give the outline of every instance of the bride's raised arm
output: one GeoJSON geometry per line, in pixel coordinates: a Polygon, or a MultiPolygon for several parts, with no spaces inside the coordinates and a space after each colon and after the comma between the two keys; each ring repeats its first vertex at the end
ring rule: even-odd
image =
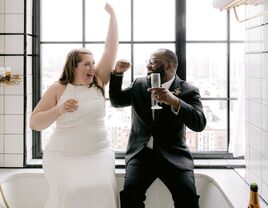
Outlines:
{"type": "Polygon", "coordinates": [[[117,22],[116,15],[113,8],[109,5],[111,4],[106,3],[105,9],[110,16],[109,26],[107,36],[106,38],[104,51],[100,60],[97,64],[96,67],[96,72],[97,77],[101,80],[102,84],[107,84],[110,78],[110,74],[114,67],[118,48],[118,27],[117,22]]]}

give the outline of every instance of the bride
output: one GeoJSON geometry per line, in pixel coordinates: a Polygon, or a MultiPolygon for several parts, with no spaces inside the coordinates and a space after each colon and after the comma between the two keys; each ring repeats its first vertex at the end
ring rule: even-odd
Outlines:
{"type": "MultiPolygon", "coordinates": [[[[67,56],[66,62],[60,79],[49,87],[33,111],[30,120],[30,127],[34,130],[41,131],[47,128],[56,121],[56,127],[49,140],[45,148],[43,158],[43,167],[45,175],[49,185],[49,195],[45,207],[48,208],[115,208],[117,204],[116,195],[116,183],[114,169],[114,153],[111,149],[110,144],[106,136],[106,131],[104,122],[105,110],[104,86],[108,83],[111,71],[114,67],[118,45],[118,32],[116,16],[112,7],[107,3],[105,9],[110,16],[109,28],[106,39],[104,52],[101,59],[96,65],[92,53],[88,50],[84,48],[71,50],[67,56]]],[[[116,67],[129,67],[128,63],[118,61],[116,67]]]]}

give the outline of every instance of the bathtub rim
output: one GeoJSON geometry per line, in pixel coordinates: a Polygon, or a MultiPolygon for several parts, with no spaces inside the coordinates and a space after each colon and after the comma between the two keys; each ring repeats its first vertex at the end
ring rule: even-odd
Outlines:
{"type": "MultiPolygon", "coordinates": [[[[2,191],[1,193],[0,191],[0,196],[4,202],[5,204],[5,201],[8,205],[6,198],[3,188],[3,184],[7,183],[11,180],[14,180],[22,178],[45,178],[44,173],[42,172],[18,172],[8,175],[1,180],[0,181],[0,188],[2,191]]],[[[220,192],[224,198],[233,208],[235,207],[226,194],[221,187],[214,178],[204,173],[194,173],[194,174],[196,181],[199,179],[204,179],[213,184],[220,192]]]]}
{"type": "Polygon", "coordinates": [[[194,176],[195,174],[195,179],[200,178],[205,178],[215,186],[216,186],[216,187],[221,193],[225,199],[229,204],[231,206],[234,208],[236,207],[234,205],[227,195],[223,190],[223,189],[216,180],[212,177],[206,174],[202,173],[195,173],[194,176]]]}
{"type": "MultiPolygon", "coordinates": [[[[211,182],[215,184],[222,193],[224,197],[228,199],[233,207],[247,207],[249,196],[249,185],[245,180],[243,172],[246,170],[240,168],[238,172],[236,169],[228,169],[198,168],[199,169],[194,169],[194,173],[196,177],[209,177],[211,182]],[[242,171],[242,176],[241,174],[242,171]]],[[[4,183],[12,177],[18,177],[18,175],[22,174],[27,177],[28,176],[33,176],[40,177],[40,175],[44,178],[44,172],[42,168],[0,168],[0,184],[4,183]]],[[[124,177],[125,173],[125,169],[115,169],[116,177],[118,179],[124,177]]],[[[260,197],[261,208],[268,208],[268,203],[266,202],[260,197]]]]}

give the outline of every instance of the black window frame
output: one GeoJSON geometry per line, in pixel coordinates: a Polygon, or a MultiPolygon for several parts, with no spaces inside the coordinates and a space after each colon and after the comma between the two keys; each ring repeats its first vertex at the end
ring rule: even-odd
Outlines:
{"type": "MultiPolygon", "coordinates": [[[[178,65],[180,66],[177,71],[178,76],[182,79],[186,81],[186,43],[217,43],[221,42],[227,43],[227,70],[227,98],[202,98],[202,100],[227,100],[227,143],[229,146],[230,138],[230,102],[236,98],[230,98],[230,44],[236,42],[240,43],[243,41],[230,41],[230,15],[229,11],[226,12],[227,24],[227,41],[186,41],[186,0],[175,0],[175,34],[175,41],[148,41],[144,42],[140,41],[133,41],[133,8],[134,0],[131,0],[131,41],[121,41],[120,43],[125,44],[131,44],[131,61],[134,59],[133,54],[133,45],[138,44],[170,43],[175,44],[175,53],[180,54],[178,57],[178,65]]],[[[33,69],[33,107],[37,104],[41,96],[41,70],[40,61],[41,55],[40,46],[41,44],[58,43],[63,43],[61,42],[41,42],[40,39],[40,0],[34,0],[33,3],[33,69]]],[[[233,158],[233,155],[227,151],[214,151],[204,152],[206,151],[192,153],[195,159],[229,159],[233,158]]],[[[43,154],[41,144],[41,132],[33,131],[33,144],[32,159],[41,159],[43,154]]],[[[105,43],[100,41],[96,42],[85,41],[85,0],[82,0],[83,4],[83,30],[82,45],[84,46],[90,43],[105,43]]],[[[116,152],[116,158],[121,159],[125,157],[125,152],[116,152]]],[[[131,79],[133,79],[133,71],[132,69],[131,79]]]]}

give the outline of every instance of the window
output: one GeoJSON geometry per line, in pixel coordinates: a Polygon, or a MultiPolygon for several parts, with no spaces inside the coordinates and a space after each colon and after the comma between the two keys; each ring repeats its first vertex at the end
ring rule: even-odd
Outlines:
{"type": "Polygon", "coordinates": [[[201,96],[203,100],[203,105],[207,120],[207,125],[205,130],[199,134],[188,130],[189,139],[187,139],[188,144],[193,151],[226,152],[227,154],[230,138],[234,135],[230,127],[235,125],[235,122],[231,124],[237,117],[233,117],[234,104],[237,103],[238,91],[242,85],[240,77],[243,72],[243,24],[237,23],[233,15],[228,12],[220,12],[211,6],[211,2],[207,2],[191,0],[187,0],[186,19],[186,61],[187,65],[186,70],[186,78],[188,82],[192,83],[199,88],[201,96]]]}
{"type": "MultiPolygon", "coordinates": [[[[197,133],[187,130],[187,141],[191,150],[195,152],[221,152],[228,153],[228,145],[230,134],[230,120],[231,106],[237,95],[237,77],[241,59],[231,59],[230,54],[234,52],[236,57],[243,49],[243,40],[229,29],[233,20],[227,12],[220,12],[213,8],[210,1],[198,1],[190,0],[186,1],[164,0],[108,0],[117,12],[120,38],[118,58],[124,58],[131,61],[132,67],[124,77],[124,86],[128,86],[136,77],[145,75],[146,71],[145,61],[156,48],[168,48],[178,53],[179,65],[177,73],[181,78],[192,83],[199,88],[203,101],[204,108],[208,121],[207,127],[202,133],[197,133]],[[183,21],[186,13],[186,22],[183,21]]],[[[59,78],[67,54],[72,48],[83,47],[89,48],[93,52],[95,60],[98,61],[103,49],[108,21],[108,17],[103,8],[104,1],[74,0],[40,0],[40,15],[41,23],[36,23],[37,29],[40,25],[40,42],[35,42],[40,49],[40,74],[34,77],[35,86],[40,85],[40,95],[47,89],[49,85],[59,78]],[[41,83],[37,80],[41,77],[41,83]]],[[[125,151],[131,124],[131,107],[116,109],[111,107],[106,87],[106,121],[109,137],[116,152],[121,153],[125,151]]],[[[53,126],[40,134],[34,134],[35,153],[34,157],[40,157],[53,128],[53,126]]],[[[39,100],[37,94],[34,100],[35,105],[39,100]]]]}

